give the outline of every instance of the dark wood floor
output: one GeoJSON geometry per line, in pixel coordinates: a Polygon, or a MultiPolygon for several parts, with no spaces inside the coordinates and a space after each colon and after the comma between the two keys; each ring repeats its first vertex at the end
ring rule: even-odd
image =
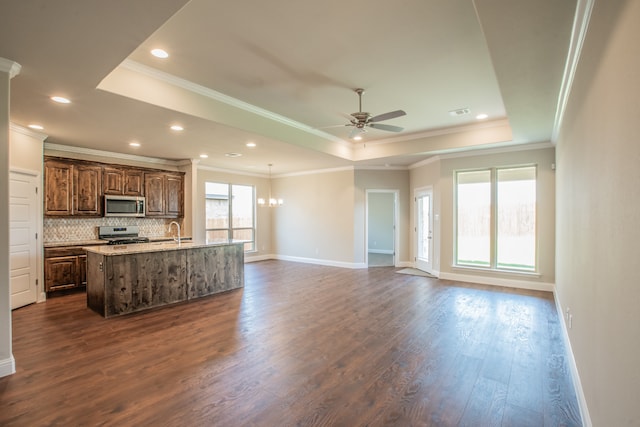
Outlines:
{"type": "Polygon", "coordinates": [[[550,294],[463,284],[395,273],[392,267],[355,270],[277,261],[246,264],[246,288],[155,311],[106,320],[86,308],[84,294],[67,295],[13,311],[13,349],[18,373],[0,379],[0,425],[213,426],[375,426],[379,425],[416,426],[549,426],[580,425],[577,404],[565,358],[557,314],[550,294]]]}

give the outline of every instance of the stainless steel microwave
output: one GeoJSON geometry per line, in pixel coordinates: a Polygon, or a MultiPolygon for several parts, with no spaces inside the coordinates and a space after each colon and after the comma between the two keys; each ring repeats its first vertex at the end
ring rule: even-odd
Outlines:
{"type": "Polygon", "coordinates": [[[145,212],[146,202],[145,197],[129,196],[105,195],[104,198],[104,217],[145,217],[145,212]]]}

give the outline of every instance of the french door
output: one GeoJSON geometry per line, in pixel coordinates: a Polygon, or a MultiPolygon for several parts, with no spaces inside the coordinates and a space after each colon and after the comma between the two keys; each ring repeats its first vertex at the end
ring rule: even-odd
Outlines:
{"type": "Polygon", "coordinates": [[[415,190],[415,218],[416,222],[415,231],[416,234],[415,239],[416,245],[415,252],[415,268],[431,273],[433,270],[433,253],[434,249],[433,240],[433,192],[431,188],[415,190]]]}

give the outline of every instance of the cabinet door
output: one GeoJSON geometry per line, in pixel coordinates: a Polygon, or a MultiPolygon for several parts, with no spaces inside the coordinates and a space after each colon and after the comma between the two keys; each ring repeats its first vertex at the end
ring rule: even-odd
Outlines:
{"type": "Polygon", "coordinates": [[[71,164],[47,159],[44,163],[45,184],[44,197],[44,215],[51,216],[68,216],[72,214],[73,190],[72,186],[73,180],[73,168],[71,164]]]}
{"type": "Polygon", "coordinates": [[[100,216],[102,212],[101,194],[102,186],[102,167],[94,165],[75,165],[73,169],[73,201],[73,215],[86,216],[100,216]]]}
{"type": "Polygon", "coordinates": [[[165,212],[167,216],[176,217],[184,217],[183,208],[184,204],[183,200],[184,196],[184,186],[183,184],[184,180],[183,175],[171,175],[167,174],[165,177],[165,212]]]}
{"type": "Polygon", "coordinates": [[[45,279],[45,292],[73,288],[77,287],[78,272],[77,270],[78,256],[66,256],[62,257],[46,258],[44,263],[45,279]]]}
{"type": "Polygon", "coordinates": [[[122,195],[123,191],[125,178],[125,174],[124,170],[110,167],[104,167],[103,172],[103,190],[104,194],[117,195],[122,195]]]}
{"type": "Polygon", "coordinates": [[[164,201],[164,173],[145,173],[144,179],[145,183],[146,211],[146,216],[165,216],[164,201]]]}
{"type": "Polygon", "coordinates": [[[132,169],[125,169],[124,180],[124,185],[123,194],[131,196],[144,196],[144,173],[142,170],[132,169]]]}

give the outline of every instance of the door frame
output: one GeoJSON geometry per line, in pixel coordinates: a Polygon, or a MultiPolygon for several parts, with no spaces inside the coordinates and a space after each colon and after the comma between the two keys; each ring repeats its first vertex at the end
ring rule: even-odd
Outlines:
{"type": "Polygon", "coordinates": [[[43,186],[42,173],[41,171],[32,170],[13,167],[9,167],[9,179],[13,173],[33,177],[37,187],[36,202],[36,230],[38,238],[36,244],[36,273],[38,282],[37,287],[37,296],[36,303],[44,302],[46,299],[46,293],[44,290],[43,254],[43,207],[42,190],[43,186]]]}
{"type": "Polygon", "coordinates": [[[369,194],[374,193],[391,193],[394,195],[393,200],[393,235],[394,233],[393,242],[393,261],[394,267],[398,266],[399,229],[398,225],[399,211],[399,195],[400,191],[396,189],[366,189],[365,194],[365,235],[364,256],[365,264],[368,269],[368,254],[369,244],[368,240],[369,230],[369,194]]]}
{"type": "Polygon", "coordinates": [[[439,216],[436,212],[435,193],[433,186],[429,185],[421,187],[414,188],[413,196],[414,200],[413,207],[413,229],[414,227],[412,242],[413,240],[413,245],[412,249],[413,253],[413,267],[417,269],[418,241],[418,212],[417,197],[422,193],[429,192],[431,196],[431,225],[432,229],[431,248],[431,270],[427,272],[439,278],[439,216]]]}

